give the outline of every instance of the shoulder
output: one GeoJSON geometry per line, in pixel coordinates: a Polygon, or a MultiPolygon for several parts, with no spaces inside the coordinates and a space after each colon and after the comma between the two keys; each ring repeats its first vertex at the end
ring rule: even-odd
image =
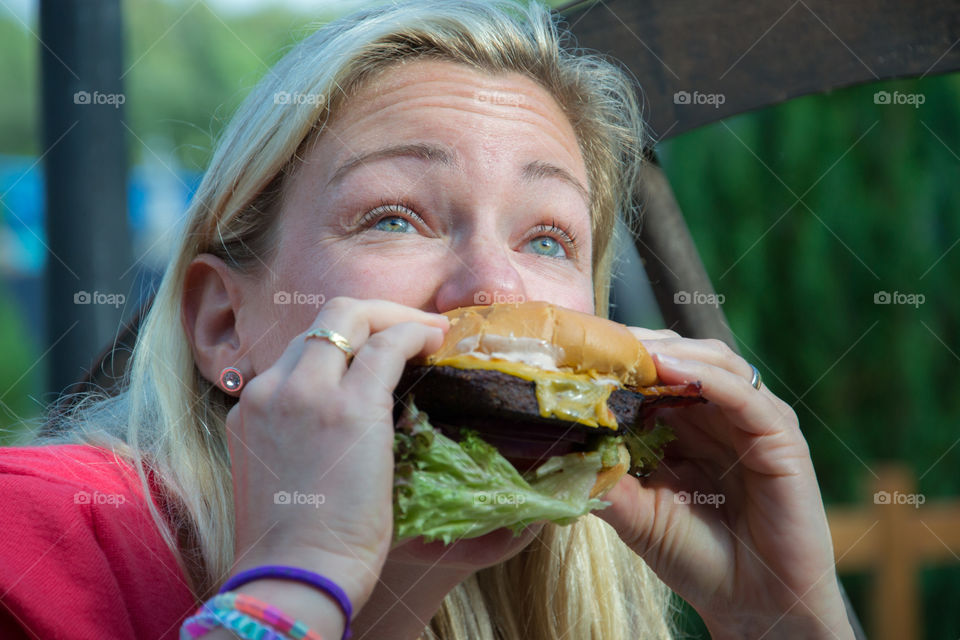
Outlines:
{"type": "Polygon", "coordinates": [[[150,517],[137,474],[130,465],[111,452],[87,445],[55,445],[28,447],[0,447],[0,522],[4,522],[5,539],[0,540],[0,593],[6,592],[2,603],[39,637],[94,637],[108,629],[110,637],[161,637],[158,625],[164,620],[175,635],[180,614],[187,615],[194,604],[182,572],[150,517]]]}
{"type": "Polygon", "coordinates": [[[13,520],[25,524],[32,519],[40,529],[44,522],[55,522],[59,528],[66,521],[72,524],[90,526],[119,514],[129,515],[131,510],[142,511],[146,506],[137,475],[131,466],[109,451],[91,446],[71,444],[23,447],[0,447],[0,488],[5,498],[0,507],[4,521],[13,520]]]}
{"type": "Polygon", "coordinates": [[[59,488],[99,487],[120,490],[126,478],[132,470],[126,462],[119,459],[111,452],[90,445],[71,444],[61,445],[14,447],[0,447],[0,472],[7,482],[23,482],[42,486],[54,492],[59,488]]]}

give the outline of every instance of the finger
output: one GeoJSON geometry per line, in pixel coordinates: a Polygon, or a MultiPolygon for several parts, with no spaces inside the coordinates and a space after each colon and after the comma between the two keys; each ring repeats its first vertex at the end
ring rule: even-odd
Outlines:
{"type": "Polygon", "coordinates": [[[399,381],[408,360],[419,355],[426,355],[439,349],[443,339],[443,332],[441,328],[413,322],[407,322],[392,326],[371,336],[357,354],[343,378],[340,388],[346,392],[362,393],[371,397],[371,389],[381,392],[372,396],[382,398],[387,405],[385,409],[393,408],[392,393],[399,381]]]}
{"type": "MultiPolygon", "coordinates": [[[[750,382],[752,387],[754,369],[750,364],[721,341],[711,339],[703,340],[680,338],[652,341],[645,345],[652,355],[660,353],[682,359],[697,360],[719,366],[739,375],[750,382]]],[[[793,415],[793,408],[779,397],[766,385],[761,383],[758,391],[772,401],[782,415],[789,417],[793,415]]]]}
{"type": "Polygon", "coordinates": [[[642,341],[645,340],[651,340],[672,339],[682,337],[677,333],[669,329],[658,330],[636,327],[627,327],[635,337],[642,341]]]}
{"type": "Polygon", "coordinates": [[[645,345],[651,354],[660,353],[680,359],[701,361],[725,369],[750,381],[753,376],[753,369],[749,363],[735,352],[724,342],[714,339],[697,339],[679,338],[677,339],[662,339],[645,341],[645,345]]]}
{"type": "Polygon", "coordinates": [[[329,340],[312,338],[306,339],[306,334],[315,329],[325,329],[337,332],[347,341],[356,355],[371,335],[403,322],[415,322],[444,329],[449,326],[449,319],[445,316],[428,312],[385,300],[360,300],[339,297],[331,299],[323,308],[310,328],[291,342],[290,348],[280,359],[288,359],[282,364],[290,367],[290,375],[297,375],[321,385],[339,383],[347,369],[349,357],[329,340]]]}
{"type": "Polygon", "coordinates": [[[678,384],[700,381],[704,397],[717,405],[732,421],[739,429],[755,434],[768,434],[786,429],[787,425],[777,407],[766,394],[760,392],[741,376],[716,366],[698,361],[680,359],[657,353],[654,357],[659,377],[667,384],[678,384]]]}
{"type": "Polygon", "coordinates": [[[625,543],[642,557],[647,550],[646,533],[652,529],[654,514],[658,512],[655,507],[655,495],[653,491],[645,490],[636,478],[628,475],[621,478],[617,484],[603,496],[603,500],[613,504],[609,507],[594,511],[593,514],[611,525],[625,543]]]}

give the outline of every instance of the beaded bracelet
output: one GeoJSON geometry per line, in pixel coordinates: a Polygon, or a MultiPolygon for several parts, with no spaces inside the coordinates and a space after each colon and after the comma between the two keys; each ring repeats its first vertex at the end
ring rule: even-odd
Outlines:
{"type": "Polygon", "coordinates": [[[276,608],[248,595],[231,592],[217,595],[202,606],[194,616],[185,621],[181,629],[181,640],[191,640],[201,637],[210,631],[221,626],[235,631],[243,638],[250,640],[322,640],[320,635],[276,608]],[[266,623],[269,627],[260,623],[266,623]]]}

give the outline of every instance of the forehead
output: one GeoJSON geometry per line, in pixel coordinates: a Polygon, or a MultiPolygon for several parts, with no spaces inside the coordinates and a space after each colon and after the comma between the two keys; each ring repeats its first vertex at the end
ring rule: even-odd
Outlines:
{"type": "Polygon", "coordinates": [[[553,159],[587,185],[587,174],[575,131],[563,110],[550,93],[529,77],[515,72],[492,74],[448,61],[419,60],[392,65],[362,83],[341,104],[316,144],[324,150],[319,156],[326,161],[330,179],[335,167],[388,141],[422,140],[431,139],[464,152],[468,158],[489,163],[508,155],[525,154],[532,159],[553,159]]]}

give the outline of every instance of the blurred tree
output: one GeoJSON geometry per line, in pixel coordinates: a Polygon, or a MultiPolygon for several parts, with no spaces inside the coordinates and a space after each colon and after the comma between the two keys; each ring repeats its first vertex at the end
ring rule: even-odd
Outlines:
{"type": "Polygon", "coordinates": [[[306,20],[329,21],[334,14],[318,14],[305,18],[280,8],[234,17],[218,14],[203,2],[124,2],[127,31],[126,75],[128,102],[133,159],[149,152],[150,139],[158,138],[171,141],[176,157],[186,168],[203,171],[211,155],[215,139],[246,94],[291,45],[312,31],[306,20]]]}

